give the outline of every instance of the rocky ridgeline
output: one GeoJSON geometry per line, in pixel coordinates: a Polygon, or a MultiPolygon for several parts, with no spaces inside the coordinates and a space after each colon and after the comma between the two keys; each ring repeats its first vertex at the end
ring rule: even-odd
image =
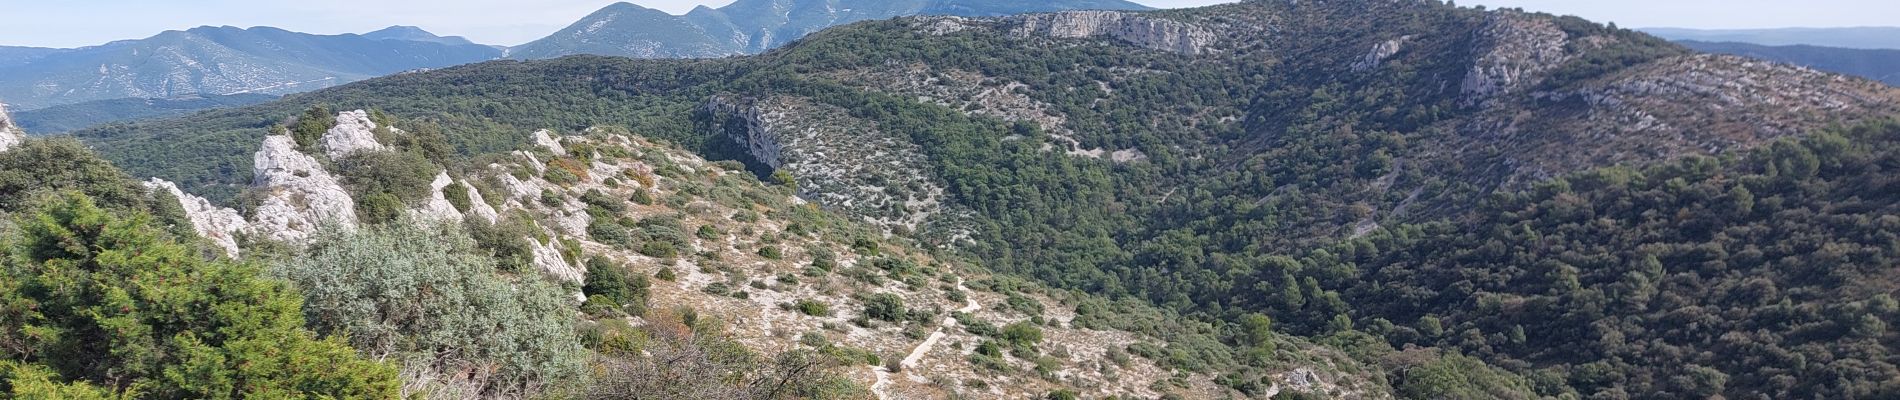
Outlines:
{"type": "Polygon", "coordinates": [[[249,222],[236,210],[220,207],[201,197],[183,192],[175,183],[159,178],[153,178],[143,183],[147,190],[168,193],[177,199],[196,232],[225,251],[228,256],[235,257],[239,255],[239,236],[252,232],[249,222]]]}
{"type": "Polygon", "coordinates": [[[945,237],[954,238],[968,237],[956,224],[965,213],[949,206],[945,188],[928,172],[928,162],[916,144],[885,134],[875,123],[850,116],[844,109],[798,97],[776,96],[759,99],[747,99],[719,96],[707,101],[706,109],[713,114],[728,137],[745,146],[754,158],[773,168],[789,172],[798,180],[801,196],[887,229],[900,228],[911,231],[947,229],[945,237]]]}
{"type": "Polygon", "coordinates": [[[1663,160],[1694,154],[1711,155],[1754,147],[1773,140],[1812,132],[1817,127],[1851,123],[1900,112],[1900,91],[1876,82],[1825,73],[1802,67],[1731,56],[1698,54],[1662,59],[1569,89],[1527,94],[1535,100],[1484,109],[1464,130],[1471,143],[1501,143],[1513,181],[1537,180],[1593,166],[1663,160]],[[1543,115],[1543,119],[1526,121],[1520,115],[1543,115]]]}
{"type": "Polygon", "coordinates": [[[1480,101],[1517,90],[1527,85],[1539,82],[1543,74],[1560,66],[1576,56],[1567,49],[1569,35],[1558,27],[1552,20],[1515,11],[1504,10],[1490,13],[1476,35],[1474,53],[1477,57],[1461,85],[1462,91],[1473,100],[1480,101]]]}
{"type": "Polygon", "coordinates": [[[3,152],[21,143],[24,139],[24,130],[15,125],[10,116],[7,112],[4,104],[0,104],[0,152],[3,152]]]}
{"type": "Polygon", "coordinates": [[[265,138],[261,148],[254,156],[254,174],[253,189],[261,192],[261,200],[254,213],[254,228],[264,239],[294,243],[302,242],[327,225],[346,230],[353,230],[357,224],[354,200],[338,179],[331,175],[318,160],[297,150],[294,140],[289,135],[273,135],[265,138]]]}
{"type": "Polygon", "coordinates": [[[1162,18],[1146,13],[1114,11],[1065,11],[1045,14],[1032,14],[1008,18],[1006,24],[1014,25],[1009,30],[1014,35],[1024,37],[1038,36],[1065,39],[1107,37],[1147,48],[1190,55],[1206,53],[1217,37],[1212,31],[1193,24],[1162,18]]]}
{"type": "MultiPolygon", "coordinates": [[[[319,159],[309,153],[320,149],[301,149],[289,135],[267,135],[255,155],[252,188],[259,201],[250,219],[233,209],[219,207],[204,198],[183,191],[171,182],[156,177],[145,183],[148,190],[168,192],[178,200],[196,231],[232,256],[239,255],[239,243],[244,236],[293,244],[303,243],[320,230],[329,227],[352,231],[358,224],[354,198],[339,179],[329,172],[319,159]]],[[[431,197],[428,202],[407,212],[412,216],[432,221],[459,222],[470,215],[492,223],[499,220],[501,213],[488,204],[480,192],[465,182],[453,179],[445,171],[438,174],[431,185],[431,197]],[[448,198],[448,190],[463,190],[471,201],[467,210],[458,209],[448,198]]],[[[378,126],[359,110],[339,113],[336,125],[319,139],[321,153],[332,160],[370,151],[389,151],[374,138],[378,126]]],[[[403,132],[392,127],[385,127],[398,135],[403,132]]]]}

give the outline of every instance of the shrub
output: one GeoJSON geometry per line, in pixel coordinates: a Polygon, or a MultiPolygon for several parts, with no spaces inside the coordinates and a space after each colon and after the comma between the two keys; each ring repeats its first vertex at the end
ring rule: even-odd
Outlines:
{"type": "Polygon", "coordinates": [[[865,300],[865,316],[871,319],[893,322],[904,320],[908,315],[901,297],[888,293],[880,293],[871,296],[865,300]]]}
{"type": "Polygon", "coordinates": [[[631,305],[644,305],[650,284],[643,276],[629,276],[624,267],[610,262],[605,258],[596,256],[588,259],[586,263],[586,272],[582,290],[585,295],[593,296],[598,295],[612,301],[616,307],[631,305]]]}
{"type": "Polygon", "coordinates": [[[477,397],[507,393],[533,393],[579,377],[585,355],[574,330],[569,301],[560,288],[535,274],[513,277],[503,275],[492,258],[480,254],[475,241],[455,229],[396,223],[349,233],[328,232],[319,235],[304,254],[282,260],[273,267],[273,273],[301,287],[308,306],[304,312],[310,325],[320,333],[348,338],[352,346],[372,354],[385,354],[403,363],[406,376],[411,383],[422,382],[442,396],[477,397]],[[496,369],[471,377],[466,370],[471,366],[492,366],[496,369]]]}
{"type": "Polygon", "coordinates": [[[1001,332],[1000,338],[1008,342],[1017,348],[1032,348],[1043,339],[1043,331],[1037,326],[1027,322],[1017,322],[1005,326],[1001,332]]]}
{"type": "Polygon", "coordinates": [[[467,213],[473,205],[470,193],[472,189],[467,184],[457,183],[445,188],[444,189],[444,197],[458,212],[467,213]]]}
{"type": "Polygon", "coordinates": [[[760,256],[772,260],[778,260],[784,258],[777,246],[764,246],[756,253],[760,256]]]}
{"type": "Polygon", "coordinates": [[[0,330],[0,385],[13,392],[0,397],[41,398],[221,398],[244,397],[285,398],[392,398],[398,395],[397,372],[389,366],[364,359],[342,342],[319,340],[304,328],[303,302],[282,284],[262,277],[258,265],[201,258],[194,250],[169,240],[142,215],[125,218],[108,213],[83,194],[67,191],[26,211],[0,251],[0,330]],[[110,393],[129,387],[129,393],[110,393]]]}
{"type": "Polygon", "coordinates": [[[802,313],[809,316],[826,317],[833,315],[828,304],[815,300],[804,299],[796,301],[794,307],[802,313]]]}
{"type": "Polygon", "coordinates": [[[418,205],[431,198],[431,186],[435,176],[442,170],[423,156],[413,152],[391,151],[370,151],[357,153],[336,161],[337,171],[342,181],[358,199],[375,194],[389,194],[403,205],[418,205]]]}

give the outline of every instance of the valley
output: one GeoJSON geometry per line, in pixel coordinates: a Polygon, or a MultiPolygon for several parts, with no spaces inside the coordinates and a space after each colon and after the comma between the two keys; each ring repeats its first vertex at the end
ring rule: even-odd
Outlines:
{"type": "MultiPolygon", "coordinates": [[[[649,38],[608,28],[630,20],[672,22],[691,34],[766,2],[746,1],[680,16],[614,6],[539,45],[512,49],[508,59],[392,75],[230,108],[98,126],[51,138],[26,138],[11,120],[0,120],[0,196],[7,270],[26,285],[56,285],[68,265],[111,265],[115,251],[42,250],[78,240],[94,247],[159,245],[180,258],[252,266],[299,297],[306,325],[283,328],[355,351],[327,355],[364,358],[357,383],[323,386],[429,398],[1224,398],[1453,399],[1882,398],[1900,394],[1892,358],[1899,286],[1887,278],[1899,257],[1900,89],[1874,80],[1738,56],[1704,53],[1647,34],[1572,17],[1426,1],[1256,0],[1187,9],[952,11],[949,2],[898,2],[884,8],[792,9],[826,18],[779,21],[785,31],[729,43],[677,37],[621,57],[574,55],[585,34],[649,38]],[[93,220],[153,238],[91,237],[93,220]]],[[[125,394],[156,383],[113,385],[98,371],[48,361],[64,341],[25,335],[46,320],[92,330],[80,313],[27,314],[6,304],[56,304],[25,289],[0,300],[0,379],[125,394]]],[[[154,366],[130,379],[160,383],[154,366]]],[[[202,350],[240,358],[243,347],[202,350]]]]}

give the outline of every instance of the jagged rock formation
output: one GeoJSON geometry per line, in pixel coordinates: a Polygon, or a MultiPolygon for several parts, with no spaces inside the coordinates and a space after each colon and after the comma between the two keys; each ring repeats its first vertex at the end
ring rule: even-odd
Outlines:
{"type": "Polygon", "coordinates": [[[1518,11],[1501,10],[1490,13],[1483,25],[1476,33],[1474,53],[1479,55],[1461,85],[1463,92],[1481,100],[1518,89],[1541,78],[1541,74],[1556,68],[1575,56],[1567,49],[1569,35],[1548,18],[1536,17],[1518,11]]]}
{"type": "Polygon", "coordinates": [[[322,136],[321,142],[327,156],[332,160],[339,160],[356,153],[368,151],[381,151],[387,149],[378,142],[375,136],[375,131],[379,126],[369,118],[368,113],[362,110],[340,112],[336,118],[336,124],[322,136]]]}
{"type": "Polygon", "coordinates": [[[355,203],[348,191],[314,158],[297,150],[294,140],[286,135],[273,135],[265,138],[261,148],[254,156],[254,176],[253,189],[261,192],[261,200],[254,213],[254,228],[258,234],[267,239],[295,243],[302,242],[327,224],[344,229],[354,229],[356,225],[355,203]]]}
{"type": "Polygon", "coordinates": [[[14,124],[10,116],[7,112],[4,104],[0,104],[0,152],[6,151],[24,141],[24,131],[14,124]]]}
{"type": "Polygon", "coordinates": [[[1041,36],[1067,39],[1107,37],[1152,49],[1191,55],[1200,54],[1207,51],[1216,38],[1213,32],[1199,26],[1148,14],[1113,11],[1096,11],[1090,10],[1027,15],[1014,18],[1013,33],[1020,36],[1041,36]]]}
{"type": "Polygon", "coordinates": [[[874,123],[853,117],[840,108],[797,97],[776,96],[759,99],[738,99],[717,95],[704,106],[730,139],[745,146],[755,159],[775,169],[789,172],[798,179],[802,197],[845,212],[887,229],[900,227],[912,231],[945,228],[952,237],[967,235],[955,222],[965,212],[949,206],[946,189],[928,172],[927,162],[917,145],[883,134],[874,123]]]}
{"type": "Polygon", "coordinates": [[[1407,41],[1411,40],[1413,36],[1409,35],[1383,42],[1377,45],[1360,60],[1355,62],[1351,67],[1355,72],[1362,72],[1377,68],[1387,59],[1395,55],[1401,51],[1407,41]]]}
{"type": "Polygon", "coordinates": [[[567,155],[567,150],[552,135],[552,131],[545,130],[538,130],[533,133],[533,140],[535,144],[548,150],[558,156],[562,156],[567,155]]]}
{"type": "Polygon", "coordinates": [[[152,178],[144,183],[147,190],[167,192],[178,201],[197,233],[226,251],[228,256],[235,258],[239,255],[238,236],[252,231],[250,225],[238,211],[229,208],[219,207],[204,198],[181,191],[174,183],[158,178],[152,178]]]}
{"type": "Polygon", "coordinates": [[[438,173],[431,184],[431,197],[426,204],[415,210],[410,210],[411,214],[425,220],[447,223],[460,223],[468,216],[473,216],[488,223],[496,223],[499,219],[499,213],[487,203],[480,191],[465,183],[451,178],[446,171],[438,173]],[[449,191],[461,191],[467,199],[468,204],[466,210],[459,209],[448,197],[449,191]]]}

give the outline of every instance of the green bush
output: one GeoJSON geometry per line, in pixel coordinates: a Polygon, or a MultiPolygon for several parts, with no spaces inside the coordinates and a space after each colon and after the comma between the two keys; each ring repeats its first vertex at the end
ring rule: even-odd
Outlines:
{"type": "Polygon", "coordinates": [[[586,271],[582,292],[589,296],[602,296],[613,303],[618,308],[622,306],[633,305],[644,306],[650,285],[647,279],[643,276],[628,274],[625,267],[612,263],[605,258],[596,256],[588,259],[586,263],[586,271]]]}
{"type": "Polygon", "coordinates": [[[136,398],[393,398],[399,394],[395,368],[364,359],[342,342],[316,339],[304,326],[303,304],[293,291],[263,276],[255,264],[205,260],[189,248],[168,240],[141,215],[125,218],[108,213],[83,194],[67,192],[25,212],[0,252],[0,336],[0,386],[23,398],[114,398],[113,390],[136,398]]]}
{"type": "Polygon", "coordinates": [[[22,210],[28,199],[42,193],[65,190],[79,191],[93,198],[99,205],[116,210],[127,210],[143,207],[143,189],[132,178],[92,152],[79,142],[71,139],[30,139],[5,152],[0,152],[0,210],[22,210]]]}
{"type": "Polygon", "coordinates": [[[821,301],[805,299],[801,299],[794,304],[794,308],[806,315],[810,316],[827,317],[832,315],[829,305],[821,301]]]}
{"type": "Polygon", "coordinates": [[[475,241],[457,229],[396,223],[350,233],[328,232],[319,235],[304,253],[279,261],[271,271],[300,287],[306,299],[305,319],[319,332],[346,337],[355,348],[374,354],[387,354],[403,363],[411,384],[425,384],[437,391],[467,398],[507,393],[537,393],[580,377],[585,354],[576,335],[569,300],[558,285],[546,281],[538,274],[508,276],[496,267],[496,260],[480,253],[475,241]],[[496,368],[472,380],[464,380],[464,367],[483,364],[496,368]]]}
{"type": "Polygon", "coordinates": [[[444,197],[458,212],[467,213],[473,205],[470,192],[474,189],[463,183],[457,183],[448,187],[444,188],[444,197]]]}
{"type": "Polygon", "coordinates": [[[894,294],[886,293],[880,293],[868,297],[865,301],[865,316],[872,319],[893,322],[904,320],[908,317],[902,298],[894,294]]]}

